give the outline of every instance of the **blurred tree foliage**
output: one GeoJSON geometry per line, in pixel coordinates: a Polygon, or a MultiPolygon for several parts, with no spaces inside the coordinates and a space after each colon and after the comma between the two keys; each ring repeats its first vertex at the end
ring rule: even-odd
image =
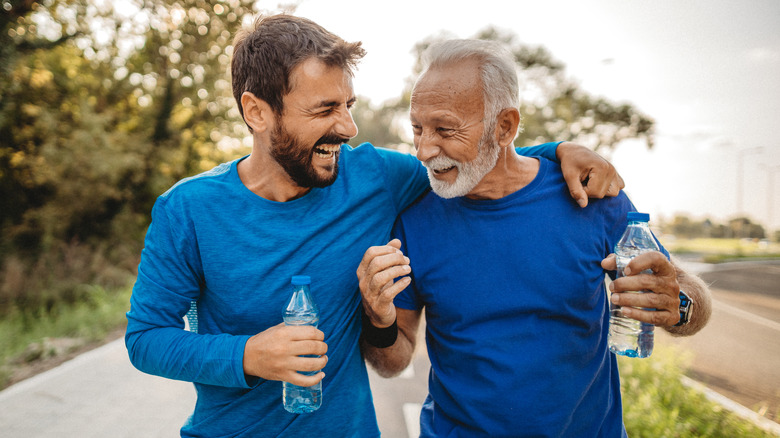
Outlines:
{"type": "MultiPolygon", "coordinates": [[[[526,146],[551,141],[567,140],[576,142],[608,155],[622,140],[637,139],[644,141],[648,148],[652,148],[654,140],[654,121],[629,103],[616,103],[603,98],[590,95],[565,75],[565,65],[554,59],[551,53],[543,47],[529,46],[518,41],[517,36],[510,32],[488,27],[477,34],[473,38],[500,41],[513,53],[517,63],[521,90],[521,114],[523,118],[523,130],[515,141],[516,146],[526,146]]],[[[405,91],[400,98],[372,111],[377,121],[383,123],[389,134],[387,138],[405,138],[398,122],[406,117],[414,78],[410,78],[405,91]]],[[[453,37],[446,34],[430,36],[416,45],[414,49],[418,60],[413,73],[415,77],[421,72],[421,55],[427,47],[436,42],[453,37]]],[[[371,140],[361,132],[355,142],[371,140]]],[[[367,128],[365,124],[357,124],[362,131],[367,128]]],[[[376,136],[374,127],[369,134],[376,136]]]]}
{"type": "Polygon", "coordinates": [[[734,238],[761,239],[767,237],[764,228],[759,224],[752,222],[748,217],[738,217],[731,219],[725,224],[717,223],[707,218],[700,220],[695,220],[683,215],[676,215],[672,220],[663,224],[662,228],[665,233],[669,233],[681,238],[734,238]]]}
{"type": "Polygon", "coordinates": [[[199,172],[236,155],[246,132],[234,103],[228,73],[232,39],[242,22],[255,16],[255,0],[136,0],[113,3],[106,0],[0,0],[0,225],[0,259],[3,263],[3,281],[0,285],[0,308],[7,309],[3,301],[19,304],[32,288],[47,287],[46,280],[9,284],[9,278],[24,278],[49,272],[44,266],[65,263],[70,251],[62,249],[82,245],[110,253],[134,244],[137,257],[154,199],[178,179],[199,172]]]}
{"type": "MultiPolygon", "coordinates": [[[[106,285],[117,283],[116,266],[135,266],[154,199],[179,179],[201,172],[250,150],[243,140],[247,133],[232,96],[228,72],[234,34],[258,13],[258,0],[16,0],[0,0],[0,265],[0,313],[12,307],[45,307],[59,296],[79,300],[78,285],[56,266],[79,267],[78,284],[109,277],[106,285]],[[47,296],[41,289],[56,290],[47,296]]],[[[617,105],[589,96],[563,77],[563,66],[545,50],[519,44],[513,35],[488,28],[477,37],[503,40],[515,53],[523,80],[525,130],[516,144],[523,145],[556,139],[577,141],[593,147],[613,148],[623,138],[640,137],[652,145],[652,121],[628,105],[617,105]]],[[[399,99],[376,107],[362,99],[353,111],[361,133],[352,143],[370,140],[377,145],[391,145],[403,142],[411,83],[399,99]]],[[[417,45],[417,53],[437,38],[431,38],[417,45]]]]}

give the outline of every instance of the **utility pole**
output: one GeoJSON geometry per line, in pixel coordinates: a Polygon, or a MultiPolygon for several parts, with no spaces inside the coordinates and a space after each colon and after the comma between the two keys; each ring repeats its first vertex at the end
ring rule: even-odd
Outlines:
{"type": "Polygon", "coordinates": [[[743,166],[744,156],[745,156],[751,153],[758,153],[763,151],[763,147],[757,147],[742,149],[738,149],[737,172],[737,188],[736,192],[737,200],[737,209],[736,214],[741,216],[744,212],[742,203],[743,199],[743,166]]]}
{"type": "Polygon", "coordinates": [[[773,166],[760,166],[767,171],[768,180],[767,195],[767,207],[768,217],[767,228],[767,232],[771,234],[774,219],[773,215],[774,203],[774,174],[780,172],[780,165],[773,166]]]}

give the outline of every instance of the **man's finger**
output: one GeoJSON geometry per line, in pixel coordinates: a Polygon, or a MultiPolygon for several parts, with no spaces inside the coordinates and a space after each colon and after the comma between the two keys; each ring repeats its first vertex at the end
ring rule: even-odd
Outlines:
{"type": "Polygon", "coordinates": [[[673,266],[663,254],[657,251],[653,251],[638,255],[630,261],[624,270],[625,276],[635,275],[645,270],[652,270],[655,275],[663,277],[676,277],[676,272],[673,266]]]}
{"type": "Polygon", "coordinates": [[[588,196],[582,184],[582,180],[578,178],[571,178],[566,180],[570,193],[571,197],[576,201],[579,206],[583,208],[588,205],[588,196]]]}
{"type": "Polygon", "coordinates": [[[404,275],[409,272],[403,272],[409,265],[409,259],[400,252],[383,255],[375,258],[369,265],[365,273],[371,280],[373,284],[377,276],[382,277],[378,280],[385,282],[399,276],[404,275]],[[398,272],[396,268],[401,268],[401,272],[391,276],[391,274],[398,272]]]}
{"type": "Polygon", "coordinates": [[[625,187],[625,183],[623,179],[617,171],[615,173],[615,185],[618,191],[624,189],[625,187]]]}
{"type": "Polygon", "coordinates": [[[626,293],[613,293],[610,297],[612,303],[616,305],[659,310],[671,310],[679,308],[679,298],[673,297],[663,293],[654,293],[650,292],[644,293],[638,293],[628,292],[626,293]]]}
{"type": "Polygon", "coordinates": [[[625,187],[625,185],[622,178],[619,174],[615,173],[613,178],[609,185],[607,192],[607,196],[614,197],[618,196],[620,191],[625,187]]]}
{"type": "Polygon", "coordinates": [[[297,326],[293,325],[287,326],[282,324],[286,329],[288,339],[291,341],[301,341],[305,340],[324,341],[324,333],[320,330],[312,326],[302,325],[297,326]]]}
{"type": "Polygon", "coordinates": [[[298,356],[308,355],[321,356],[327,354],[328,347],[326,343],[321,341],[307,340],[301,340],[289,343],[289,352],[291,355],[298,356]]]}
{"type": "Polygon", "coordinates": [[[401,243],[399,239],[394,239],[387,244],[389,245],[373,246],[368,248],[364,254],[358,267],[357,272],[358,276],[364,275],[373,261],[379,257],[390,254],[396,254],[400,252],[399,248],[401,243]]]}
{"type": "Polygon", "coordinates": [[[584,190],[589,197],[594,198],[603,198],[608,192],[610,184],[612,181],[612,176],[602,172],[598,172],[592,168],[588,175],[587,184],[584,186],[584,190]]]}
{"type": "Polygon", "coordinates": [[[411,279],[409,276],[400,278],[394,282],[388,287],[382,291],[382,297],[386,299],[392,303],[396,295],[397,295],[407,287],[411,283],[411,279]]]}
{"type": "Polygon", "coordinates": [[[679,313],[675,312],[647,310],[636,308],[622,307],[621,311],[623,315],[629,318],[643,322],[649,323],[658,326],[665,327],[672,326],[679,321],[679,313]]]}
{"type": "Polygon", "coordinates": [[[290,368],[296,371],[302,371],[306,372],[319,371],[323,369],[327,364],[329,358],[325,355],[321,355],[318,357],[310,357],[300,356],[292,358],[290,362],[290,368]]]}
{"type": "Polygon", "coordinates": [[[291,371],[286,373],[282,380],[293,384],[298,386],[307,387],[315,385],[321,381],[322,381],[325,376],[324,372],[320,372],[312,376],[308,376],[304,374],[299,373],[295,371],[291,371]]]}
{"type": "Polygon", "coordinates": [[[392,284],[395,279],[408,275],[411,271],[411,267],[407,264],[402,265],[398,265],[387,268],[375,275],[370,284],[375,288],[380,291],[386,288],[388,284],[392,284]]]}
{"type": "Polygon", "coordinates": [[[616,256],[614,253],[609,255],[604,259],[603,259],[601,263],[601,267],[605,270],[611,271],[615,271],[617,269],[616,260],[616,256]]]}
{"type": "Polygon", "coordinates": [[[675,296],[679,294],[679,287],[675,279],[671,279],[656,275],[650,274],[640,274],[617,278],[610,285],[610,290],[617,293],[639,291],[648,291],[669,296],[675,296]]]}

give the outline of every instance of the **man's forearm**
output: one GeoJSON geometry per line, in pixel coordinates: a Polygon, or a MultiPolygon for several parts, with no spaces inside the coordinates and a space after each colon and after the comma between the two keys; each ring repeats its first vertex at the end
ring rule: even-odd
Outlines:
{"type": "Polygon", "coordinates": [[[685,272],[680,268],[678,263],[673,259],[673,263],[677,274],[677,280],[682,291],[692,299],[693,303],[693,309],[690,320],[686,325],[680,326],[664,327],[664,329],[674,336],[690,336],[700,331],[708,323],[712,310],[711,295],[708,286],[696,275],[685,272]]]}
{"type": "Polygon", "coordinates": [[[414,349],[414,346],[404,334],[400,330],[396,341],[392,346],[384,348],[378,348],[369,344],[363,339],[361,339],[361,348],[367,362],[380,376],[385,378],[394,377],[401,373],[410,364],[414,349]]]}
{"type": "Polygon", "coordinates": [[[409,366],[414,352],[417,340],[417,334],[420,326],[421,318],[421,311],[416,311],[396,308],[398,332],[396,340],[394,344],[385,348],[378,348],[368,343],[361,336],[361,346],[365,359],[376,371],[381,377],[392,377],[396,376],[409,366]]]}

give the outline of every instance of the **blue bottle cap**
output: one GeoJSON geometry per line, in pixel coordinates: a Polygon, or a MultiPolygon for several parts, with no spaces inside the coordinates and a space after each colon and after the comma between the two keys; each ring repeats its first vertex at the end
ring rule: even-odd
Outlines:
{"type": "Polygon", "coordinates": [[[291,283],[294,285],[307,285],[311,283],[311,281],[310,276],[302,275],[296,275],[292,277],[291,283]]]}
{"type": "Polygon", "coordinates": [[[630,222],[634,221],[643,222],[649,222],[649,214],[647,213],[633,212],[628,212],[627,215],[627,220],[630,222]]]}

